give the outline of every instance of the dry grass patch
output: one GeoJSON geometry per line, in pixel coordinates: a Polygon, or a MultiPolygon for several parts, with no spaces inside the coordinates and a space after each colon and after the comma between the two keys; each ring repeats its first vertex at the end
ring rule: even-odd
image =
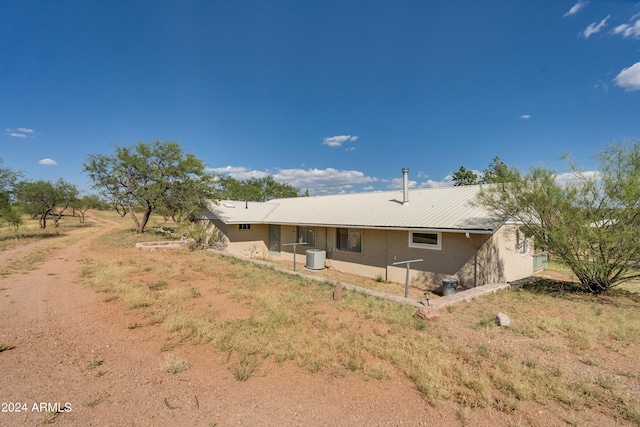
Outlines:
{"type": "Polygon", "coordinates": [[[253,354],[247,353],[241,353],[237,355],[237,361],[230,363],[230,370],[234,376],[235,379],[239,381],[246,381],[250,379],[256,372],[260,364],[261,360],[259,355],[254,353],[253,354]]]}
{"type": "Polygon", "coordinates": [[[138,322],[130,322],[126,324],[127,329],[131,330],[136,329],[142,327],[142,324],[138,322]]]}
{"type": "MultiPolygon", "coordinates": [[[[44,246],[29,250],[18,258],[13,259],[0,268],[0,276],[6,276],[14,274],[23,274],[38,268],[38,266],[56,255],[56,250],[63,248],[83,238],[90,230],[83,231],[85,232],[65,236],[57,235],[53,238],[44,246]]],[[[40,237],[37,240],[44,238],[40,237]]],[[[49,238],[54,236],[47,236],[49,238]]]]}
{"type": "Polygon", "coordinates": [[[59,237],[69,231],[74,229],[91,227],[92,225],[88,223],[81,224],[77,218],[66,218],[60,222],[60,226],[55,228],[52,221],[48,221],[49,227],[46,229],[41,229],[37,220],[32,220],[27,214],[22,217],[24,222],[17,232],[9,224],[0,224],[0,252],[6,250],[42,240],[59,237]]]}
{"type": "Polygon", "coordinates": [[[104,361],[102,357],[97,356],[91,358],[86,361],[86,367],[89,369],[94,369],[100,366],[104,363],[104,361]]]}
{"type": "Polygon", "coordinates": [[[95,394],[97,395],[90,396],[88,400],[84,402],[83,401],[83,406],[90,408],[97,406],[100,403],[104,400],[104,396],[103,396],[99,394],[95,394]]]}
{"type": "Polygon", "coordinates": [[[165,280],[157,280],[159,281],[147,285],[150,290],[161,290],[166,289],[167,285],[168,287],[168,282],[165,280]]]}
{"type": "Polygon", "coordinates": [[[59,412],[48,412],[40,419],[39,424],[42,425],[48,425],[53,424],[57,422],[57,419],[60,414],[59,412]]]}
{"type": "Polygon", "coordinates": [[[0,229],[0,251],[8,250],[34,242],[46,239],[59,237],[59,233],[53,232],[49,230],[37,231],[36,230],[30,231],[20,231],[16,233],[12,231],[5,231],[0,229]]]}
{"type": "Polygon", "coordinates": [[[129,309],[142,308],[151,306],[155,299],[151,291],[145,286],[135,283],[128,279],[129,275],[137,270],[134,261],[122,259],[108,259],[97,261],[85,260],[82,268],[81,275],[84,283],[100,292],[111,293],[115,294],[120,301],[129,309]]]}
{"type": "Polygon", "coordinates": [[[108,247],[109,248],[134,248],[136,243],[152,241],[165,241],[178,240],[179,236],[173,236],[156,231],[157,222],[153,222],[145,227],[145,232],[138,235],[133,227],[133,223],[129,217],[121,220],[130,225],[128,228],[120,228],[104,235],[97,239],[92,243],[92,247],[96,249],[108,247]]]}
{"type": "Polygon", "coordinates": [[[166,372],[172,374],[177,374],[186,370],[189,368],[189,361],[186,359],[179,356],[171,355],[173,354],[169,354],[165,356],[165,360],[162,369],[166,372]]]}
{"type": "Polygon", "coordinates": [[[0,343],[0,352],[11,350],[15,348],[16,347],[10,344],[4,343],[0,343]]]}
{"type": "Polygon", "coordinates": [[[126,295],[135,289],[151,304],[140,306],[141,313],[152,323],[161,324],[167,332],[166,351],[188,343],[208,344],[221,355],[220,359],[239,381],[247,381],[259,373],[264,362],[270,359],[279,364],[294,363],[310,372],[339,376],[355,373],[368,380],[384,380],[398,374],[409,378],[432,406],[455,405],[461,420],[470,418],[469,411],[478,408],[492,408],[514,417],[526,407],[553,407],[562,419],[574,419],[579,425],[586,422],[582,411],[591,410],[605,414],[616,423],[635,423],[640,410],[637,393],[633,391],[640,374],[636,361],[640,331],[640,298],[623,291],[598,297],[570,292],[565,288],[555,289],[544,284],[517,290],[503,291],[441,312],[440,321],[425,323],[413,317],[414,308],[347,291],[341,301],[332,301],[332,285],[278,272],[274,269],[204,252],[179,251],[168,255],[174,275],[164,274],[148,282],[149,274],[157,274],[160,268],[149,262],[151,254],[130,261],[116,260],[86,264],[85,280],[97,289],[117,294],[129,308],[126,295]],[[498,312],[508,313],[513,323],[509,329],[496,326],[494,319],[498,312]],[[211,301],[223,294],[225,305],[242,307],[233,313],[218,309],[211,301]]]}
{"type": "Polygon", "coordinates": [[[216,323],[209,319],[189,317],[184,312],[180,311],[170,316],[163,322],[163,325],[168,332],[177,337],[177,340],[181,342],[188,340],[197,343],[209,343],[216,335],[216,323]]]}

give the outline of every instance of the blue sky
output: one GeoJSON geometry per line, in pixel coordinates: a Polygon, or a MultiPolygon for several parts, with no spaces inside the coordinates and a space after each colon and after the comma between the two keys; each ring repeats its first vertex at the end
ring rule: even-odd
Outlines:
{"type": "Polygon", "coordinates": [[[402,167],[410,167],[410,179],[414,187],[446,186],[459,165],[482,171],[496,154],[509,164],[524,169],[535,163],[562,169],[561,155],[568,153],[587,170],[595,168],[591,155],[611,142],[640,139],[640,1],[489,0],[444,2],[371,0],[355,1],[244,0],[234,1],[0,1],[0,156],[6,166],[22,171],[29,180],[62,178],[88,190],[91,183],[81,171],[87,153],[112,153],[112,144],[129,145],[141,140],[174,140],[203,160],[212,170],[242,179],[269,175],[315,194],[393,189],[400,187],[402,167]]]}

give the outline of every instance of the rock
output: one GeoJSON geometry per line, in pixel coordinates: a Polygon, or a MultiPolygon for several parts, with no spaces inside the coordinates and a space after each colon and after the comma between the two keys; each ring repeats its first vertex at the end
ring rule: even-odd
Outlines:
{"type": "Polygon", "coordinates": [[[414,313],[414,317],[420,318],[421,319],[425,321],[436,321],[439,319],[440,315],[436,309],[427,307],[424,307],[419,309],[414,313]]]}
{"type": "Polygon", "coordinates": [[[337,301],[342,299],[343,295],[342,283],[341,282],[337,282],[333,293],[333,299],[337,301]]]}
{"type": "Polygon", "coordinates": [[[499,312],[496,317],[496,323],[498,326],[502,326],[509,327],[510,325],[510,319],[506,314],[499,312]]]}

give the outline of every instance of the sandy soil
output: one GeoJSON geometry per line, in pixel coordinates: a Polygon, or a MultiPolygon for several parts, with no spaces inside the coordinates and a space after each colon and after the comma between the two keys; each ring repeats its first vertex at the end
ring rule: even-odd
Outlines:
{"type": "MultiPolygon", "coordinates": [[[[0,277],[0,342],[16,346],[12,350],[0,352],[0,404],[0,426],[34,426],[48,423],[61,426],[304,426],[435,426],[462,425],[452,407],[432,408],[406,377],[399,373],[384,381],[368,381],[355,374],[342,377],[308,373],[292,363],[281,366],[265,364],[258,375],[245,382],[238,382],[210,346],[184,344],[179,350],[190,362],[191,368],[175,376],[162,370],[166,354],[160,350],[166,339],[166,331],[159,324],[131,330],[125,325],[136,320],[135,314],[118,304],[105,304],[105,296],[80,284],[81,259],[135,256],[136,249],[96,253],[90,246],[91,241],[118,225],[104,222],[88,230],[80,228],[73,233],[83,233],[83,238],[58,251],[47,261],[27,273],[0,277]],[[91,359],[104,361],[98,366],[88,366],[91,359]]],[[[514,420],[488,409],[477,411],[470,419],[470,425],[545,425],[545,412],[538,410],[526,420],[514,420]]],[[[0,266],[23,256],[29,251],[50,243],[42,241],[0,253],[0,266]]],[[[152,256],[159,262],[170,261],[168,255],[158,250],[152,256]]]]}
{"type": "MultiPolygon", "coordinates": [[[[423,400],[411,382],[399,375],[388,381],[365,381],[358,376],[339,378],[310,374],[293,365],[266,367],[260,375],[246,382],[238,382],[209,347],[184,345],[181,350],[191,362],[191,369],[173,376],[160,369],[166,357],[160,350],[167,334],[160,325],[131,330],[125,327],[129,313],[118,304],[104,304],[104,296],[79,284],[80,260],[86,257],[122,257],[122,251],[96,254],[89,250],[90,242],[116,225],[105,223],[91,229],[73,231],[85,234],[82,239],[57,252],[52,258],[28,273],[0,277],[0,342],[14,345],[14,349],[0,353],[0,375],[2,379],[0,426],[53,424],[63,426],[148,426],[313,425],[442,425],[453,423],[454,414],[432,410],[423,400]],[[89,367],[87,361],[99,358],[104,361],[99,367],[89,367]],[[54,415],[48,412],[59,407],[63,410],[54,415]]],[[[30,250],[46,245],[51,241],[42,241],[0,253],[0,266],[21,257],[30,250]]],[[[160,263],[164,253],[156,251],[160,263]]]]}

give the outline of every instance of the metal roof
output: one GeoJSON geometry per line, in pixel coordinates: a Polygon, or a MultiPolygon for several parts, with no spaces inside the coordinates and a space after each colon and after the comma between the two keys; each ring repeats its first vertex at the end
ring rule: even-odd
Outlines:
{"type": "Polygon", "coordinates": [[[209,202],[208,207],[208,211],[204,212],[203,216],[208,219],[213,219],[211,214],[228,224],[253,223],[263,223],[266,217],[271,211],[277,207],[277,204],[266,202],[267,203],[260,202],[230,201],[226,200],[217,202],[209,202]]]}
{"type": "Polygon", "coordinates": [[[373,228],[416,229],[491,232],[495,231],[502,223],[485,209],[471,204],[480,190],[481,185],[409,190],[408,194],[409,202],[402,204],[403,190],[396,191],[357,193],[310,197],[275,199],[265,203],[249,202],[247,210],[244,202],[233,202],[234,207],[228,207],[228,202],[220,202],[210,208],[225,223],[258,223],[373,228]]]}

